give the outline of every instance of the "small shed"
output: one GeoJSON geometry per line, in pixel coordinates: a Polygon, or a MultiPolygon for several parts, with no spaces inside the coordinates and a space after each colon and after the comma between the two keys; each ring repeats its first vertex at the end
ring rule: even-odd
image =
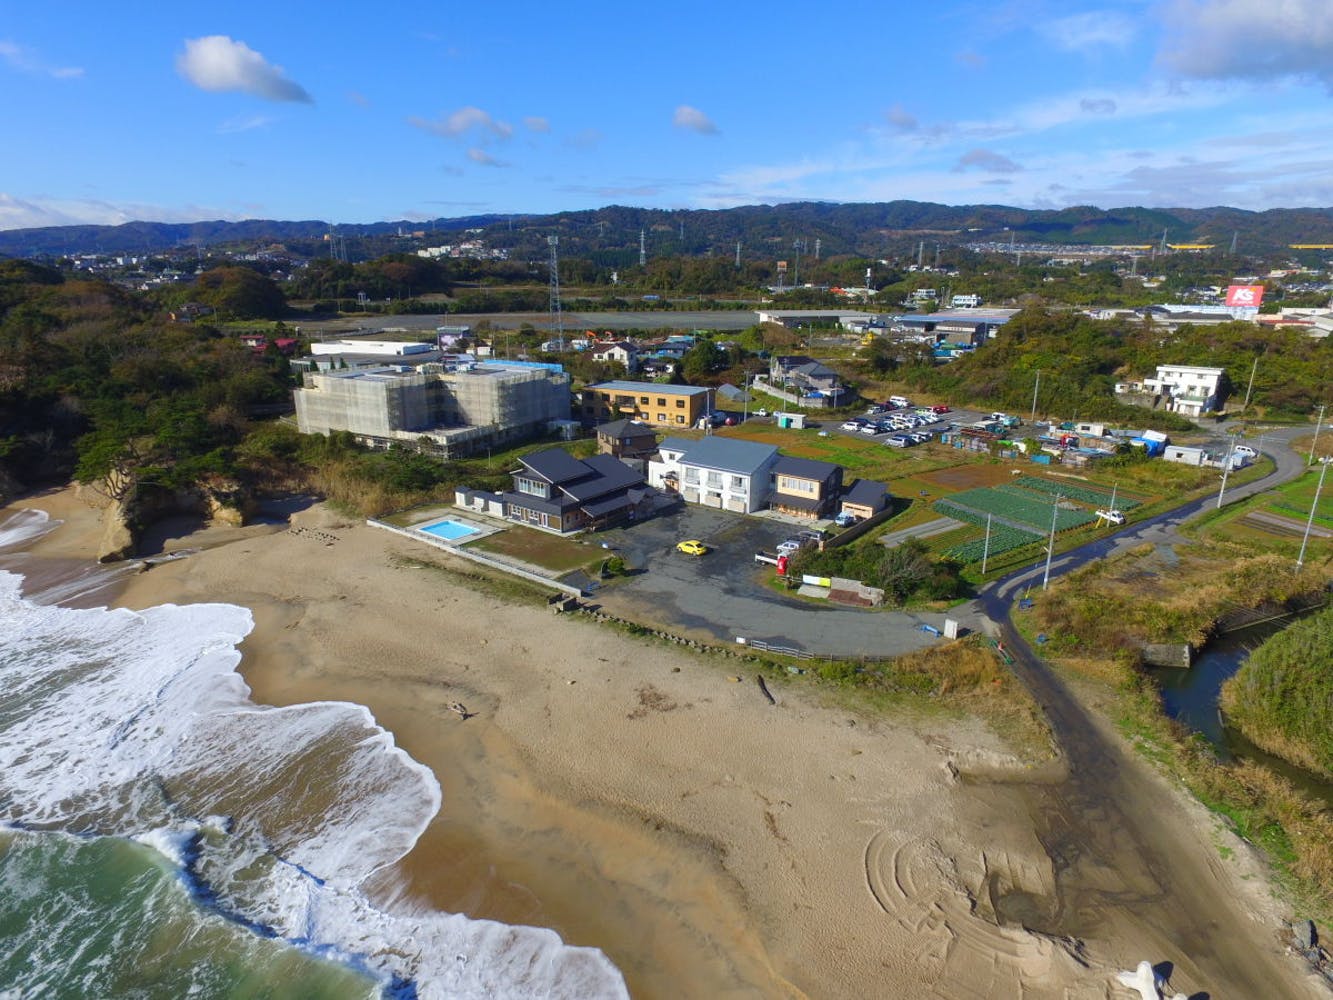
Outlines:
{"type": "Polygon", "coordinates": [[[883,483],[865,479],[858,479],[849,486],[841,499],[841,512],[853,515],[860,520],[866,520],[884,510],[889,502],[889,495],[886,487],[883,483]]]}
{"type": "Polygon", "coordinates": [[[775,421],[777,427],[787,429],[804,429],[806,425],[806,415],[803,413],[793,413],[779,412],[774,414],[775,421]]]}

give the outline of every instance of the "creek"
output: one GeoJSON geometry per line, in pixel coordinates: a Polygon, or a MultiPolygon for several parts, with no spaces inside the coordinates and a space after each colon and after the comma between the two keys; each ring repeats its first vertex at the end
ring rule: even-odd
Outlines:
{"type": "Polygon", "coordinates": [[[1246,759],[1262,764],[1291,781],[1308,794],[1333,808],[1333,785],[1283,759],[1267,753],[1249,741],[1237,730],[1227,725],[1220,709],[1220,695],[1223,684],[1241,668],[1251,653],[1269,638],[1300,618],[1300,614],[1273,621],[1264,622],[1226,633],[1208,642],[1188,669],[1158,668],[1149,671],[1160,687],[1163,708],[1168,716],[1204,736],[1223,760],[1246,759]]]}

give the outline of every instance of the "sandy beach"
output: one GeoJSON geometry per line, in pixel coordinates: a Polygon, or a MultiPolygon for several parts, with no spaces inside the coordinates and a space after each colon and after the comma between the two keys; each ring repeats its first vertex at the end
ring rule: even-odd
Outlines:
{"type": "MultiPolygon", "coordinates": [[[[1123,917],[1089,918],[1080,942],[1029,931],[996,913],[995,900],[1050,897],[1056,877],[1053,862],[1037,836],[1024,787],[1039,781],[980,723],[949,718],[869,719],[818,703],[808,691],[779,687],[770,706],[740,661],[709,659],[610,630],[581,618],[503,602],[448,571],[448,555],[313,506],[293,514],[290,524],[208,529],[156,540],[154,547],[197,551],[126,576],[94,601],[129,607],[223,601],[251,608],[256,628],[243,644],[242,671],[256,702],[279,705],[340,699],[365,705],[406,751],[437,774],[445,797],[441,812],[407,859],[376,877],[370,893],[391,906],[431,908],[556,929],[568,942],[602,948],[621,969],[635,997],[1105,997],[1123,995],[1109,977],[1143,959],[1174,961],[1177,990],[1237,996],[1123,917]],[[456,701],[475,714],[465,720],[449,708],[456,701]]],[[[1217,858],[1218,825],[1199,809],[1181,814],[1196,827],[1203,871],[1236,897],[1236,913],[1220,916],[1229,934],[1275,969],[1274,996],[1317,995],[1294,964],[1281,959],[1277,910],[1244,849],[1225,866],[1217,858]]],[[[100,530],[99,512],[69,489],[20,500],[66,522],[31,548],[53,570],[91,557],[100,530]]]]}

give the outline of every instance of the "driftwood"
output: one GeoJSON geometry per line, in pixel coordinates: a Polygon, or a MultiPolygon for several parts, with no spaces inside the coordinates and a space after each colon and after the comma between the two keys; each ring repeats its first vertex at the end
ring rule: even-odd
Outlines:
{"type": "Polygon", "coordinates": [[[756,675],[756,680],[761,691],[770,704],[777,705],[776,700],[769,690],[762,675],[756,675]]]}
{"type": "Polygon", "coordinates": [[[477,714],[469,712],[461,702],[454,701],[447,707],[452,711],[459,715],[462,720],[466,720],[477,714]]]}

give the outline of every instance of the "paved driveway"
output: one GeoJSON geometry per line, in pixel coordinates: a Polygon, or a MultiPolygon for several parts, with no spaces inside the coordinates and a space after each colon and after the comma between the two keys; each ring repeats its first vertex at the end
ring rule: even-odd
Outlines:
{"type": "MultiPolygon", "coordinates": [[[[592,598],[610,613],[645,623],[657,623],[668,630],[730,644],[740,637],[800,648],[824,656],[893,656],[941,641],[917,627],[924,622],[943,629],[944,614],[873,611],[812,602],[776,593],[767,584],[775,571],[771,565],[754,563],[754,553],[761,549],[772,552],[775,545],[797,531],[790,525],[685,504],[682,510],[647,521],[598,534],[596,538],[620,551],[631,566],[646,571],[597,592],[592,598]],[[701,539],[713,549],[700,558],[675,552],[676,541],[689,538],[701,539]]],[[[971,628],[973,620],[952,613],[971,628]]]]}

